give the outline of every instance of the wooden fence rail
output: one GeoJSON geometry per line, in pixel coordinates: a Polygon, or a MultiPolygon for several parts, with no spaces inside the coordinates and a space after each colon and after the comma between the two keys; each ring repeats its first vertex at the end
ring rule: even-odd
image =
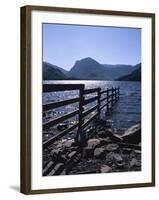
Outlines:
{"type": "Polygon", "coordinates": [[[83,84],[66,84],[62,85],[58,84],[44,84],[43,87],[43,91],[44,93],[49,92],[54,92],[63,91],[78,90],[79,92],[79,97],[65,100],[62,100],[57,102],[53,102],[46,104],[43,105],[43,116],[49,111],[59,107],[66,106],[71,104],[78,103],[78,107],[76,110],[54,119],[52,119],[44,123],[43,124],[43,130],[47,130],[51,127],[63,122],[66,120],[71,118],[75,116],[78,116],[78,122],[75,124],[59,133],[43,143],[43,148],[47,148],[48,146],[62,137],[72,131],[76,128],[78,128],[77,133],[76,139],[79,143],[84,140],[84,133],[83,135],[84,130],[94,119],[99,118],[100,118],[101,110],[106,107],[106,113],[110,113],[110,112],[115,104],[118,100],[119,99],[120,89],[119,87],[115,88],[108,89],[101,92],[101,88],[85,89],[85,85],[83,84]],[[88,109],[85,108],[86,105],[92,103],[92,102],[96,102],[96,104],[92,107],[88,109]],[[86,95],[91,94],[96,92],[95,96],[86,99],[86,95]],[[90,118],[86,120],[85,118],[93,112],[95,112],[90,118]]]}

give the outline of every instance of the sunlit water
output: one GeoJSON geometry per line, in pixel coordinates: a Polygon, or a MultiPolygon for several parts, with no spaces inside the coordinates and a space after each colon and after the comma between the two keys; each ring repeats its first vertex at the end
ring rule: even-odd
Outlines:
{"type": "MultiPolygon", "coordinates": [[[[85,84],[85,88],[94,88],[99,87],[103,90],[114,87],[120,87],[120,97],[118,102],[114,108],[111,116],[107,117],[107,118],[112,120],[112,126],[117,130],[122,133],[124,130],[137,123],[141,121],[141,83],[139,82],[135,82],[115,81],[45,81],[42,83],[57,84],[85,84]]],[[[73,90],[75,91],[56,92],[43,94],[43,104],[49,102],[62,100],[67,99],[78,96],[78,91],[73,90]]],[[[61,115],[68,112],[72,111],[73,109],[78,107],[78,104],[73,104],[68,106],[59,108],[52,112],[53,116],[54,117],[61,115]]],[[[101,117],[101,118],[105,118],[105,110],[102,110],[101,117]]],[[[92,106],[94,104],[90,104],[87,108],[92,106]]]]}

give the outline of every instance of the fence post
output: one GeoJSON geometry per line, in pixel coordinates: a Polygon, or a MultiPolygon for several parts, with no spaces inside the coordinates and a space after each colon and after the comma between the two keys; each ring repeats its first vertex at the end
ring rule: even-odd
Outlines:
{"type": "Polygon", "coordinates": [[[114,94],[114,88],[112,86],[111,93],[112,91],[111,96],[111,110],[113,107],[113,101],[114,97],[113,99],[114,95],[113,92],[114,94]]]}
{"type": "Polygon", "coordinates": [[[118,87],[118,98],[119,100],[120,91],[120,87],[118,87]]]}
{"type": "Polygon", "coordinates": [[[83,110],[84,98],[84,85],[80,88],[79,93],[79,100],[80,98],[79,103],[79,118],[78,116],[79,123],[77,133],[76,141],[78,144],[82,144],[82,142],[83,142],[85,138],[83,134],[82,126],[84,122],[83,113],[84,108],[83,110]]]}
{"type": "Polygon", "coordinates": [[[100,108],[101,104],[100,100],[101,96],[100,91],[101,93],[101,88],[98,88],[98,92],[97,90],[98,96],[98,101],[97,99],[98,103],[98,109],[97,107],[98,113],[98,119],[100,119],[100,108]]]}
{"type": "Polygon", "coordinates": [[[117,101],[117,88],[115,88],[115,104],[117,101]]]}
{"type": "Polygon", "coordinates": [[[106,95],[107,99],[106,112],[107,113],[109,113],[109,89],[107,87],[106,95]]]}

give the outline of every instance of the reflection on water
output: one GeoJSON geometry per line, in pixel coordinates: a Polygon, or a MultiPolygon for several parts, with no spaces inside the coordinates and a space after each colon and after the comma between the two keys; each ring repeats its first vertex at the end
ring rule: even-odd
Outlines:
{"type": "MultiPolygon", "coordinates": [[[[114,87],[120,87],[120,98],[113,111],[112,115],[107,118],[112,119],[112,123],[113,127],[121,131],[135,124],[140,121],[141,121],[141,84],[140,82],[136,82],[114,81],[83,81],[77,80],[75,81],[45,81],[42,83],[57,84],[85,84],[85,88],[92,88],[99,87],[103,90],[114,87]]],[[[78,96],[78,91],[63,91],[65,92],[61,92],[47,93],[43,94],[43,103],[62,100],[67,99],[78,96]]],[[[58,115],[62,115],[67,112],[70,111],[78,106],[78,104],[75,104],[57,109],[52,113],[54,116],[58,115]]],[[[101,117],[104,118],[105,114],[104,109],[101,114],[101,117]]],[[[88,107],[92,106],[94,104],[89,104],[88,107]]]]}

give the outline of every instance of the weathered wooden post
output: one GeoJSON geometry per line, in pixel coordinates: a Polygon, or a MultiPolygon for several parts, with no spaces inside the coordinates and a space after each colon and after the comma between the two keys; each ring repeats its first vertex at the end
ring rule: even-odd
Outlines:
{"type": "Polygon", "coordinates": [[[120,92],[120,87],[118,87],[118,98],[119,100],[120,92]]]}
{"type": "Polygon", "coordinates": [[[97,95],[98,93],[98,101],[97,99],[98,103],[97,111],[98,113],[98,119],[100,119],[100,108],[101,104],[100,97],[101,99],[101,95],[100,91],[101,93],[101,88],[98,88],[97,95]]]}
{"type": "Polygon", "coordinates": [[[85,138],[83,134],[82,126],[84,123],[83,113],[84,109],[83,110],[84,98],[84,85],[80,88],[79,93],[79,100],[80,98],[79,103],[79,116],[78,114],[79,121],[77,133],[76,142],[81,145],[82,145],[83,141],[84,143],[85,138]]]}
{"type": "Polygon", "coordinates": [[[113,103],[114,103],[113,101],[114,97],[113,99],[114,95],[113,92],[114,94],[114,88],[112,86],[111,93],[111,111],[113,107],[113,103]]]}
{"type": "Polygon", "coordinates": [[[117,88],[115,88],[115,104],[117,101],[117,88]]]}
{"type": "Polygon", "coordinates": [[[107,87],[106,94],[107,99],[106,112],[108,115],[109,111],[109,89],[107,87]]]}

